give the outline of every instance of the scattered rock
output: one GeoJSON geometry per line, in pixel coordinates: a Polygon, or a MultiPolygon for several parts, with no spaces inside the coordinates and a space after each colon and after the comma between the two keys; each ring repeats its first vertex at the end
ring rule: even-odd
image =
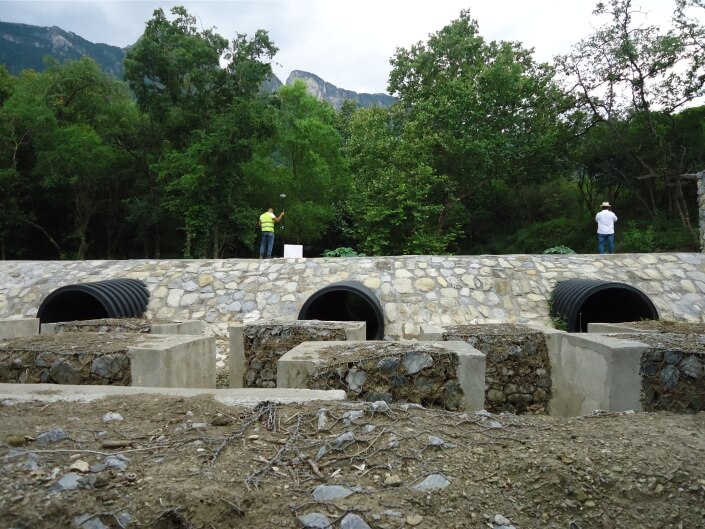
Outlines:
{"type": "Polygon", "coordinates": [[[354,491],[346,486],[338,485],[319,485],[314,490],[312,494],[315,501],[321,502],[332,501],[350,496],[354,491]]]}
{"type": "Polygon", "coordinates": [[[411,375],[415,374],[426,368],[433,366],[433,359],[430,354],[422,352],[410,352],[405,355],[402,363],[407,373],[411,375]]]}
{"type": "Polygon", "coordinates": [[[356,440],[352,432],[346,432],[335,439],[331,443],[335,448],[339,449],[344,446],[355,441],[356,440]]]}
{"type": "Polygon", "coordinates": [[[297,517],[298,521],[306,528],[315,529],[329,529],[331,526],[331,521],[324,515],[320,513],[315,512],[302,515],[297,517]]]}
{"type": "Polygon", "coordinates": [[[68,436],[66,432],[63,428],[58,428],[48,432],[44,432],[38,435],[35,442],[39,445],[43,445],[60,441],[66,439],[68,436]]]}
{"type": "Polygon", "coordinates": [[[109,529],[101,520],[99,516],[88,514],[84,514],[74,518],[73,521],[74,526],[81,529],[109,529]]]}
{"type": "Polygon", "coordinates": [[[443,475],[437,473],[428,475],[422,482],[412,487],[416,490],[423,492],[437,490],[446,488],[451,482],[443,475]]]}
{"type": "Polygon", "coordinates": [[[90,467],[88,463],[86,461],[80,460],[76,460],[78,461],[73,462],[69,468],[69,470],[78,472],[83,473],[87,473],[90,471],[90,467]]]}
{"type": "Polygon", "coordinates": [[[390,409],[389,405],[386,401],[382,400],[378,401],[372,402],[370,404],[370,408],[373,413],[376,412],[380,412],[385,413],[390,411],[390,409]]]}
{"type": "Polygon", "coordinates": [[[359,516],[353,513],[349,513],[341,520],[340,527],[342,529],[370,529],[370,526],[359,516]]]}
{"type": "Polygon", "coordinates": [[[345,381],[350,391],[356,393],[360,393],[367,377],[367,373],[365,371],[354,368],[349,370],[345,378],[345,381]]]}
{"type": "Polygon", "coordinates": [[[124,420],[122,415],[120,413],[114,412],[107,412],[102,418],[103,422],[122,421],[124,420]]]}
{"type": "Polygon", "coordinates": [[[352,424],[352,422],[365,416],[365,412],[361,410],[351,410],[353,411],[348,411],[343,414],[343,417],[345,425],[348,426],[352,424]]]}
{"type": "Polygon", "coordinates": [[[318,431],[327,429],[329,411],[324,408],[318,410],[316,414],[318,422],[317,423],[317,427],[318,431]]]}
{"type": "Polygon", "coordinates": [[[423,516],[414,514],[415,515],[410,515],[406,517],[406,523],[407,523],[412,526],[418,526],[423,520],[423,516]]]}
{"type": "Polygon", "coordinates": [[[62,476],[58,482],[53,485],[49,490],[53,493],[58,493],[62,492],[66,490],[73,490],[79,488],[81,484],[82,479],[80,475],[76,473],[71,472],[62,476]]]}
{"type": "Polygon", "coordinates": [[[401,486],[402,482],[402,480],[400,476],[396,475],[390,475],[385,478],[383,485],[386,487],[397,487],[401,486]]]}
{"type": "Polygon", "coordinates": [[[495,525],[504,526],[510,525],[510,520],[500,514],[495,515],[495,516],[493,521],[495,525]]]}

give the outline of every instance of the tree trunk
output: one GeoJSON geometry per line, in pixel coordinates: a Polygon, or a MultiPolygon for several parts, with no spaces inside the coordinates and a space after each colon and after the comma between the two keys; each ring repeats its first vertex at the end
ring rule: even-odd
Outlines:
{"type": "Polygon", "coordinates": [[[32,221],[25,219],[22,220],[31,226],[32,226],[40,231],[50,242],[54,246],[57,251],[57,255],[60,260],[62,257],[62,252],[58,244],[44,228],[38,224],[32,221]]]}

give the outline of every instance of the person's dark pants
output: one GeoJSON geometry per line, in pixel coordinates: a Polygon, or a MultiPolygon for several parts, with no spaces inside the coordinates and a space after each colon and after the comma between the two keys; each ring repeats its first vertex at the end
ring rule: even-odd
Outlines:
{"type": "Polygon", "coordinates": [[[272,258],[272,253],[274,241],[274,232],[267,232],[263,231],[262,234],[260,249],[260,253],[259,254],[260,258],[272,258]]]}
{"type": "Polygon", "coordinates": [[[614,234],[598,234],[598,254],[605,254],[605,244],[607,244],[608,253],[613,254],[614,252],[614,234]]]}

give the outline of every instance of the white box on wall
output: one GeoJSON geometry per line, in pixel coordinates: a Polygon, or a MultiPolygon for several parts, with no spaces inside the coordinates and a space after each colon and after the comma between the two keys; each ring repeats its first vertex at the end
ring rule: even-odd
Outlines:
{"type": "Polygon", "coordinates": [[[284,244],[284,258],[303,258],[303,245],[294,245],[284,244]]]}

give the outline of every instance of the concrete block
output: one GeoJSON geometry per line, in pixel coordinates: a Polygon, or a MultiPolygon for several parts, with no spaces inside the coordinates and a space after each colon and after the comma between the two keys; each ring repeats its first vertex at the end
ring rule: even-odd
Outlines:
{"type": "Polygon", "coordinates": [[[414,402],[429,406],[441,406],[449,409],[468,410],[484,409],[485,355],[464,342],[455,341],[433,342],[399,342],[377,341],[355,342],[334,341],[330,342],[306,342],[297,346],[280,358],[277,369],[277,387],[321,389],[344,389],[350,399],[375,401],[382,400],[389,402],[414,402]]]}
{"type": "Polygon", "coordinates": [[[314,401],[338,401],[345,400],[345,392],[339,390],[269,389],[254,388],[250,389],[207,389],[116,386],[52,385],[50,392],[46,384],[0,384],[0,402],[7,404],[36,401],[45,402],[55,402],[62,401],[86,403],[113,396],[126,396],[146,394],[187,398],[210,394],[214,400],[229,406],[255,406],[265,401],[277,403],[304,403],[314,401]]]}
{"type": "Polygon", "coordinates": [[[648,347],[643,343],[599,335],[565,333],[553,335],[560,343],[549,348],[552,366],[553,382],[553,398],[550,404],[551,415],[573,416],[586,415],[597,409],[612,412],[630,410],[641,411],[641,377],[639,372],[641,356],[648,347]]]}
{"type": "Polygon", "coordinates": [[[181,322],[155,323],[148,320],[140,320],[111,318],[113,319],[89,320],[41,324],[41,334],[60,334],[66,332],[120,332],[177,335],[203,335],[205,331],[205,323],[200,320],[190,320],[181,322]]]}
{"type": "Polygon", "coordinates": [[[22,337],[35,336],[39,334],[39,319],[35,318],[18,318],[16,319],[0,319],[0,340],[5,340],[22,337]]]}
{"type": "Polygon", "coordinates": [[[366,322],[302,320],[287,321],[272,320],[244,325],[229,326],[229,388],[250,387],[275,387],[276,383],[277,362],[282,355],[301,343],[308,341],[328,341],[333,340],[362,341],[366,339],[366,322]]]}
{"type": "Polygon", "coordinates": [[[168,323],[155,323],[151,325],[151,333],[154,334],[181,335],[203,335],[205,332],[205,323],[201,320],[188,320],[188,321],[168,323]]]}
{"type": "Polygon", "coordinates": [[[216,350],[215,337],[208,337],[161,335],[159,341],[141,346],[134,346],[129,349],[132,386],[151,387],[209,388],[215,388],[216,382],[216,350]]]}
{"type": "Polygon", "coordinates": [[[420,325],[420,331],[418,339],[420,341],[443,341],[443,328],[437,325],[425,323],[420,325]]]}
{"type": "Polygon", "coordinates": [[[604,334],[627,333],[645,333],[658,332],[654,331],[634,328],[624,324],[616,323],[588,323],[587,329],[588,333],[600,333],[604,334]]]}

